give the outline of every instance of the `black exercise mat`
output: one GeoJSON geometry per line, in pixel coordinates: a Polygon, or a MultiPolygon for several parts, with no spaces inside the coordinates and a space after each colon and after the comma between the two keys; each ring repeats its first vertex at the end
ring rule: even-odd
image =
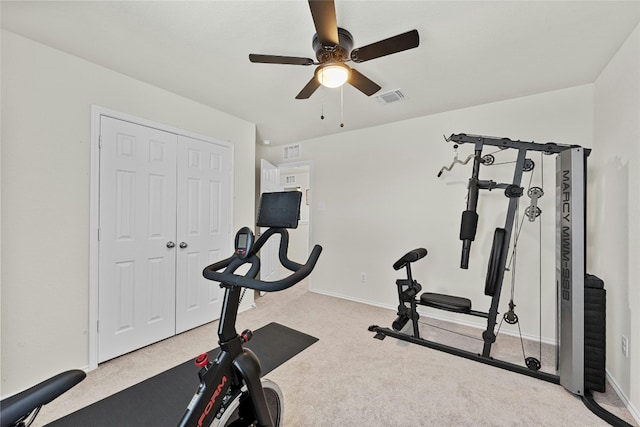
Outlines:
{"type": "MultiPolygon", "coordinates": [[[[177,425],[199,384],[198,373],[199,368],[194,364],[193,359],[184,363],[57,420],[47,425],[57,427],[78,426],[103,427],[149,426],[160,427],[164,426],[173,427],[177,425]]],[[[261,362],[263,375],[279,366],[317,341],[316,338],[276,323],[271,323],[255,331],[252,339],[246,346],[256,353],[261,362]]],[[[219,351],[219,347],[208,353],[212,361],[219,351]]]]}

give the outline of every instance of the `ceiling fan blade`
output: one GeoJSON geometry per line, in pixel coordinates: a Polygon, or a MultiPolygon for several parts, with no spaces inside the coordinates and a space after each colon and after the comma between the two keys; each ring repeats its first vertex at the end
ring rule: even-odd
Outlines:
{"type": "Polygon", "coordinates": [[[249,54],[249,60],[253,63],[263,63],[280,64],[303,65],[310,65],[315,64],[313,60],[309,58],[296,57],[282,56],[271,55],[253,54],[249,54]]]}
{"type": "Polygon", "coordinates": [[[312,78],[299,93],[295,98],[298,99],[307,99],[317,90],[320,85],[319,81],[317,79],[314,74],[312,78]]]}
{"type": "Polygon", "coordinates": [[[309,0],[309,5],[318,37],[318,39],[322,45],[334,46],[339,44],[336,15],[335,10],[335,5],[333,0],[309,0]]]}
{"type": "Polygon", "coordinates": [[[352,68],[349,76],[348,83],[365,94],[365,95],[370,96],[378,91],[382,88],[380,86],[356,70],[352,68]]]}
{"type": "Polygon", "coordinates": [[[353,61],[358,63],[381,57],[395,53],[418,47],[419,45],[419,35],[417,30],[412,30],[410,31],[360,48],[354,49],[351,53],[351,58],[353,61]]]}

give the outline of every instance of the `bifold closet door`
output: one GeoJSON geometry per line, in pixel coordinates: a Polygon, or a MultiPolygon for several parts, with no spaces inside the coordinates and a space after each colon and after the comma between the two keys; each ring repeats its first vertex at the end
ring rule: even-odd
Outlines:
{"type": "Polygon", "coordinates": [[[161,340],[175,334],[176,232],[176,160],[178,137],[174,134],[112,118],[102,116],[100,126],[100,170],[99,289],[98,358],[101,362],[161,340]]]}

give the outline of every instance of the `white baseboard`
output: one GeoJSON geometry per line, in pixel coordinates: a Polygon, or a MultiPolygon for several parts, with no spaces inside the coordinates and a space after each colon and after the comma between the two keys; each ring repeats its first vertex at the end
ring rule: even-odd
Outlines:
{"type": "Polygon", "coordinates": [[[341,294],[310,288],[309,290],[310,292],[328,296],[350,301],[361,303],[373,306],[391,310],[396,310],[396,307],[394,306],[383,304],[364,299],[356,298],[348,296],[341,294]]]}
{"type": "Polygon", "coordinates": [[[636,408],[632,404],[619,385],[612,376],[608,370],[606,370],[606,375],[607,379],[613,388],[616,393],[632,416],[636,422],[636,423],[640,424],[640,411],[636,408]]]}

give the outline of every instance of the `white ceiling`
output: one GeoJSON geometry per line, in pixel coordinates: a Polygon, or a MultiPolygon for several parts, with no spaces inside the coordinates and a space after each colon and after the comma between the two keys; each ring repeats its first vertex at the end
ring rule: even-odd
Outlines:
{"type": "Polygon", "coordinates": [[[293,99],[313,75],[314,67],[249,63],[248,53],[257,53],[316,58],[310,43],[315,30],[306,0],[275,1],[181,1],[177,2],[1,1],[2,28],[257,124],[258,139],[282,144],[330,134],[593,82],[640,21],[640,1],[372,1],[336,0],[337,24],[353,33],[355,48],[416,28],[420,33],[420,47],[352,66],[383,87],[380,93],[399,88],[409,99],[385,106],[347,85],[344,89],[344,128],[340,128],[340,89],[321,88],[308,100],[293,99]]]}

